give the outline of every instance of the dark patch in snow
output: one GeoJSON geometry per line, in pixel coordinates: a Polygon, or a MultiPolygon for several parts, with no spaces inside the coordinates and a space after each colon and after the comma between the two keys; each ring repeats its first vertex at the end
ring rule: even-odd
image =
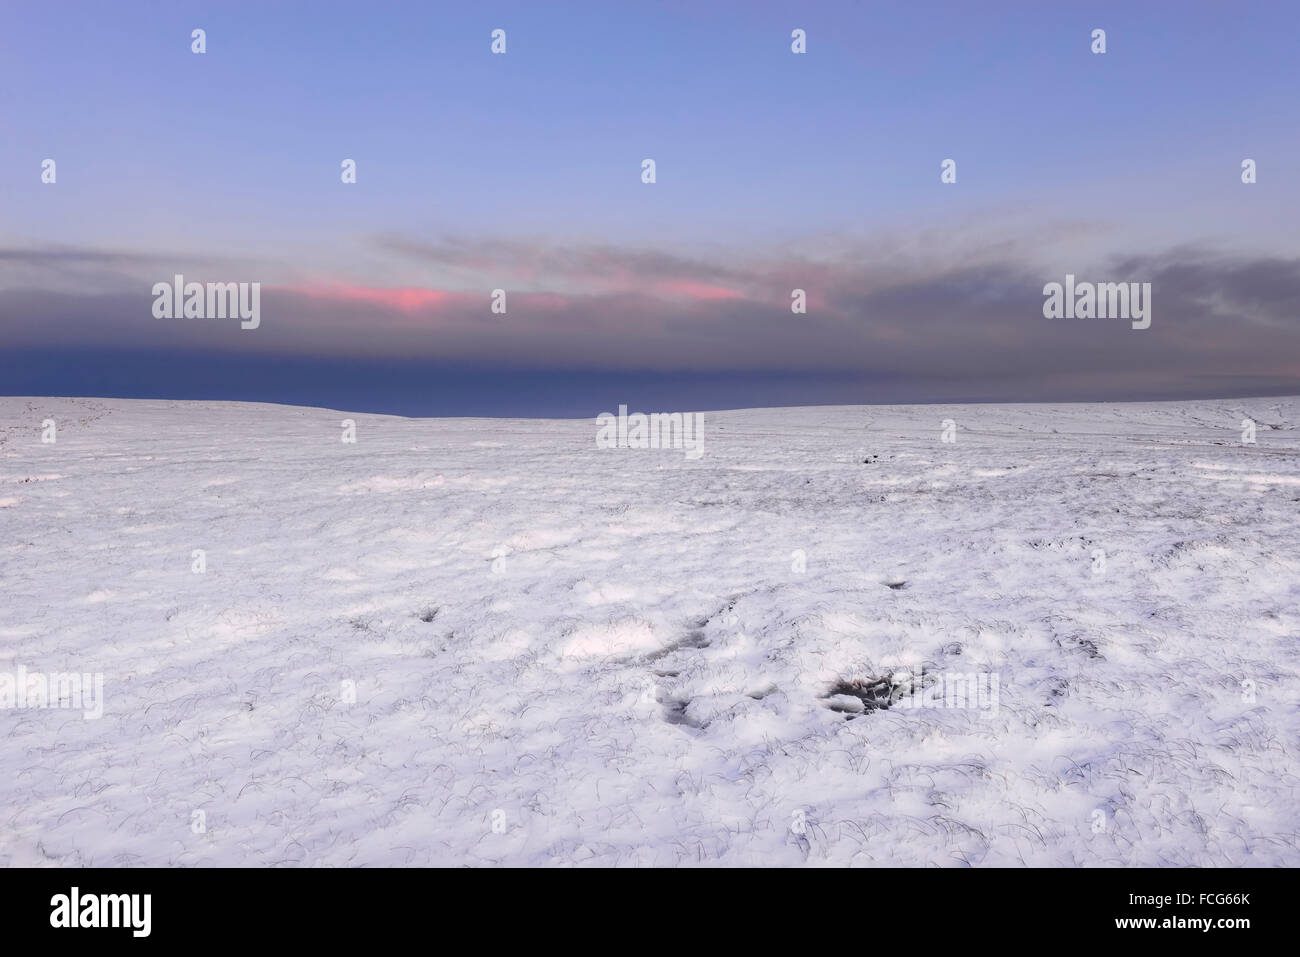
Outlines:
{"type": "Polygon", "coordinates": [[[675,644],[677,648],[700,648],[707,647],[710,643],[706,634],[703,631],[697,630],[691,632],[675,644]]]}
{"type": "Polygon", "coordinates": [[[649,663],[665,657],[674,652],[683,649],[698,649],[706,647],[710,644],[708,637],[703,631],[693,630],[681,639],[671,643],[656,651],[645,656],[644,660],[649,663]]]}
{"type": "MultiPolygon", "coordinates": [[[[861,701],[863,714],[878,710],[886,710],[901,697],[904,686],[887,677],[869,677],[861,679],[838,680],[830,688],[824,698],[832,698],[843,695],[856,698],[861,701]]],[[[843,712],[851,719],[858,711],[850,710],[836,703],[831,703],[831,710],[843,712]]]]}
{"type": "Polygon", "coordinates": [[[1077,638],[1073,640],[1075,646],[1086,653],[1092,659],[1104,659],[1099,650],[1097,645],[1092,639],[1077,638]]]}
{"type": "Polygon", "coordinates": [[[664,716],[667,723],[677,725],[681,725],[698,729],[704,726],[687,715],[686,710],[690,703],[688,700],[670,699],[665,702],[664,716]]]}
{"type": "Polygon", "coordinates": [[[1054,705],[1056,699],[1065,697],[1069,689],[1069,681],[1063,677],[1058,677],[1049,678],[1048,686],[1049,699],[1045,706],[1050,707],[1054,705]]]}
{"type": "Polygon", "coordinates": [[[439,606],[428,606],[417,613],[419,620],[426,623],[431,623],[436,619],[441,610],[439,606]]]}

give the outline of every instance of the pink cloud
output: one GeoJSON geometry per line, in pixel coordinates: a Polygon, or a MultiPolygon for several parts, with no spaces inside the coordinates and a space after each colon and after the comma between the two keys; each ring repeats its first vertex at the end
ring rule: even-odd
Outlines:
{"type": "MultiPolygon", "coordinates": [[[[488,302],[489,295],[486,290],[481,294],[416,287],[378,287],[341,282],[315,282],[284,287],[287,292],[335,302],[352,302],[369,304],[393,311],[412,313],[488,302]]],[[[699,302],[733,301],[748,298],[736,289],[685,279],[653,282],[648,287],[624,283],[627,292],[636,292],[640,287],[649,298],[689,299],[699,302]]],[[[553,310],[561,310],[573,304],[575,298],[560,293],[506,289],[510,299],[526,303],[532,307],[553,310]]],[[[594,289],[592,295],[600,295],[594,289]]]]}
{"type": "Polygon", "coordinates": [[[654,284],[655,292],[674,297],[709,301],[728,300],[737,300],[745,298],[743,294],[733,289],[690,280],[671,280],[654,284]]]}
{"type": "Polygon", "coordinates": [[[395,288],[373,287],[344,283],[319,283],[289,287],[289,291],[317,298],[368,303],[394,310],[409,312],[430,309],[436,309],[465,300],[466,294],[418,287],[401,287],[395,288]]]}

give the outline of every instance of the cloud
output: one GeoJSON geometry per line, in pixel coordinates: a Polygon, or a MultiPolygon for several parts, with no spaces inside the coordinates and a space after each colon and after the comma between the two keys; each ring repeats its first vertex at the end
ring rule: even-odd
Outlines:
{"type": "Polygon", "coordinates": [[[661,250],[632,248],[600,244],[556,244],[541,240],[481,240],[450,238],[429,242],[391,234],[378,237],[373,241],[378,249],[460,274],[493,274],[526,282],[575,282],[597,288],[615,288],[624,291],[664,282],[692,282],[712,286],[742,285],[753,280],[753,271],[704,258],[695,258],[661,250]]]}
{"type": "Polygon", "coordinates": [[[345,303],[359,303],[378,306],[384,309],[405,312],[415,312],[446,307],[464,299],[464,295],[442,290],[409,287],[393,288],[375,287],[346,283],[318,283],[288,287],[283,291],[293,294],[345,303]]]}
{"type": "MultiPolygon", "coordinates": [[[[547,369],[632,370],[709,373],[774,370],[918,383],[986,398],[1105,397],[1116,394],[1219,394],[1259,382],[1300,392],[1300,261],[1187,247],[1069,267],[1081,280],[1151,282],[1154,306],[1152,328],[1138,332],[1121,321],[1044,319],[1042,286],[1064,275],[1017,258],[868,254],[850,249],[815,260],[752,254],[746,261],[611,247],[512,242],[414,244],[388,236],[382,245],[459,271],[458,283],[384,286],[346,279],[263,286],[261,328],[250,332],[222,320],[158,320],[151,317],[151,281],[171,278],[171,264],[105,292],[25,287],[0,290],[0,347],[74,346],[269,355],[394,358],[547,369]],[[808,290],[809,314],[792,314],[789,293],[796,287],[808,290]],[[507,314],[491,313],[491,289],[506,288],[507,314]]],[[[79,259],[74,250],[50,251],[43,265],[79,259]]],[[[240,280],[223,265],[219,276],[185,272],[186,279],[240,280]]],[[[0,260],[42,261],[38,251],[15,257],[0,250],[0,260]]]]}

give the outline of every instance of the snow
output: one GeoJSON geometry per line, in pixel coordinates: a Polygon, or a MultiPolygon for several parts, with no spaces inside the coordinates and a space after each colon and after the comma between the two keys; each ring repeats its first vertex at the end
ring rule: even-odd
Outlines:
{"type": "Polygon", "coordinates": [[[0,672],[103,674],[103,717],[67,707],[0,708],[0,865],[1299,865],[1300,861],[1300,398],[1123,404],[848,407],[708,412],[702,458],[677,450],[597,449],[595,420],[414,419],[242,403],[0,398],[0,672]],[[996,707],[908,706],[907,682],[923,668],[928,675],[996,676],[996,707]],[[903,696],[886,709],[853,692],[882,677],[903,696]],[[1242,418],[1258,422],[1257,445],[1242,445],[1242,418]],[[356,421],[356,444],[340,442],[344,417],[356,421]],[[57,442],[41,443],[44,419],[58,423],[57,442]],[[941,442],[942,420],[957,422],[956,443],[941,442]]]}

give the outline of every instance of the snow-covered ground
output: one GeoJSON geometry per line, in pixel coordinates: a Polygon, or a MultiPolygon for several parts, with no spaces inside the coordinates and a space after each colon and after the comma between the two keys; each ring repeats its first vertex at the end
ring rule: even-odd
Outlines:
{"type": "Polygon", "coordinates": [[[31,705],[0,709],[0,865],[133,865],[721,864],[1092,865],[1300,865],[1300,399],[1097,405],[838,407],[705,413],[704,452],[596,448],[595,421],[421,420],[239,403],[0,398],[0,672],[102,674],[103,717],[31,705]],[[933,695],[956,675],[972,676],[983,693],[962,707],[933,695]],[[905,676],[925,666],[930,706],[912,708],[905,676]],[[895,697],[894,708],[871,710],[875,678],[895,697]],[[1257,445],[1241,444],[1245,417],[1258,422],[1257,445]],[[341,442],[343,418],[356,420],[356,444],[341,442]],[[56,442],[41,442],[44,419],[55,420],[56,442]],[[942,442],[943,419],[954,420],[956,442],[942,442]]]}

